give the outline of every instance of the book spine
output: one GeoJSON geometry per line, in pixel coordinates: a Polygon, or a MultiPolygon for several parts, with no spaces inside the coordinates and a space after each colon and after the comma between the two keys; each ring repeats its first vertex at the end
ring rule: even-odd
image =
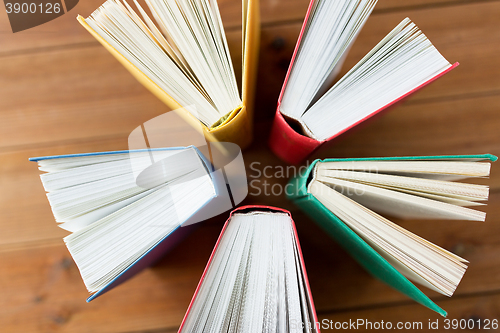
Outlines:
{"type": "Polygon", "coordinates": [[[293,53],[280,93],[278,100],[278,107],[272,127],[269,145],[272,151],[282,160],[290,164],[298,164],[314,151],[322,143],[320,142],[300,134],[291,128],[282,115],[279,110],[279,106],[294,63],[299,50],[300,44],[305,32],[309,18],[313,10],[315,4],[315,0],[311,0],[308,7],[293,53]]]}
{"type": "Polygon", "coordinates": [[[272,151],[282,160],[290,164],[297,164],[301,162],[322,144],[322,142],[316,140],[303,135],[294,130],[288,123],[278,109],[276,113],[272,127],[269,141],[269,145],[272,151]]]}
{"type": "Polygon", "coordinates": [[[236,112],[234,112],[234,116],[222,125],[208,131],[211,136],[218,142],[229,142],[234,143],[239,146],[241,150],[249,147],[253,139],[252,126],[252,120],[245,105],[236,112]]]}

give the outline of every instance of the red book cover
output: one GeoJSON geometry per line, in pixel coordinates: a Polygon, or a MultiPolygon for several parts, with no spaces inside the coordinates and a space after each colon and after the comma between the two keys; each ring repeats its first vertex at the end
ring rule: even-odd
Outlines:
{"type": "Polygon", "coordinates": [[[304,273],[304,281],[307,293],[308,302],[311,306],[313,316],[312,321],[315,326],[318,333],[320,332],[318,325],[317,326],[318,321],[315,308],[309,283],[301,249],[295,225],[290,212],[284,209],[269,206],[257,205],[247,205],[234,209],[230,214],[228,219],[225,223],[212,252],[190,303],[177,333],[181,333],[185,323],[203,282],[214,257],[223,235],[234,213],[249,210],[268,210],[285,213],[290,216],[298,252],[300,257],[300,263],[302,270],[304,273]]]}
{"type": "Polygon", "coordinates": [[[303,37],[307,23],[313,7],[315,0],[311,0],[294,50],[286,76],[279,96],[277,108],[269,140],[269,145],[271,149],[279,158],[288,163],[293,164],[299,164],[324,143],[333,139],[349,130],[362,122],[399,102],[429,84],[458,66],[458,62],[454,63],[453,65],[412,90],[377,110],[355,123],[325,140],[321,141],[309,137],[296,131],[290,124],[290,123],[280,111],[280,106],[284,91],[287,83],[303,37]]]}

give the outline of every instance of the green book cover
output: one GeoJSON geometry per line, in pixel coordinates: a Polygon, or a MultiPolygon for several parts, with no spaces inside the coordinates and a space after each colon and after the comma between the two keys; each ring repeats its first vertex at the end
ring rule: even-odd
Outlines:
{"type": "Polygon", "coordinates": [[[371,274],[375,277],[421,304],[435,311],[443,316],[448,314],[436,304],[390,264],[358,235],[314,197],[308,191],[307,187],[312,175],[315,165],[319,162],[362,161],[395,161],[428,160],[443,160],[496,161],[498,157],[488,154],[481,155],[424,156],[396,157],[370,158],[357,158],[335,159],[315,160],[302,175],[297,176],[290,181],[288,198],[291,200],[316,222],[334,239],[360,264],[371,274]]]}

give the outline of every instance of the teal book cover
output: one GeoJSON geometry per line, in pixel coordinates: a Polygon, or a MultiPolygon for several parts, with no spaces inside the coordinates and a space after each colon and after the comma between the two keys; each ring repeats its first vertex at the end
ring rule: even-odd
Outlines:
{"type": "Polygon", "coordinates": [[[288,197],[333,238],[337,242],[362,266],[372,275],[410,298],[443,316],[447,316],[447,313],[397,270],[364,240],[328,209],[308,191],[308,186],[313,177],[314,171],[318,162],[339,162],[362,161],[483,161],[496,161],[498,157],[488,154],[481,155],[424,156],[368,158],[330,159],[313,161],[304,173],[290,180],[289,185],[290,190],[288,197]]]}

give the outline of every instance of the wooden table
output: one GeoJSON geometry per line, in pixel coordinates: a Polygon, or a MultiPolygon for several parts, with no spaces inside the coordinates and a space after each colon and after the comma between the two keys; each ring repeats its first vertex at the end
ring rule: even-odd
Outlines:
{"type": "MultiPolygon", "coordinates": [[[[138,125],[167,111],[166,107],[145,89],[75,21],[76,14],[89,15],[103,0],[82,0],[71,12],[47,24],[13,35],[4,12],[0,16],[0,332],[176,332],[227,214],[207,222],[159,263],[118,288],[89,304],[85,303],[87,292],[76,268],[61,239],[66,233],[56,226],[43,190],[36,165],[27,161],[28,157],[69,153],[127,149],[127,135],[138,125]]],[[[347,157],[489,153],[500,155],[500,1],[442,0],[380,0],[350,53],[344,67],[346,71],[407,15],[416,23],[450,62],[459,61],[460,66],[401,105],[355,129],[317,152],[314,157],[347,157]]],[[[372,278],[314,224],[281,195],[256,195],[252,188],[244,203],[274,205],[291,210],[297,225],[319,318],[342,322],[361,318],[373,321],[420,321],[427,327],[428,320],[436,320],[439,316],[372,278]]],[[[470,267],[452,299],[424,290],[427,294],[448,312],[451,319],[500,319],[500,165],[494,165],[491,178],[480,182],[492,186],[487,221],[483,223],[456,221],[396,221],[409,230],[470,260],[470,267]]],[[[262,38],[257,95],[255,143],[244,154],[249,177],[263,181],[249,165],[255,161],[253,169],[272,165],[274,171],[283,165],[268,149],[266,143],[278,95],[307,5],[308,0],[262,0],[262,38]]],[[[233,59],[238,63],[240,58],[240,0],[219,0],[233,59]]],[[[284,184],[287,179],[275,177],[268,182],[284,184]]]]}

